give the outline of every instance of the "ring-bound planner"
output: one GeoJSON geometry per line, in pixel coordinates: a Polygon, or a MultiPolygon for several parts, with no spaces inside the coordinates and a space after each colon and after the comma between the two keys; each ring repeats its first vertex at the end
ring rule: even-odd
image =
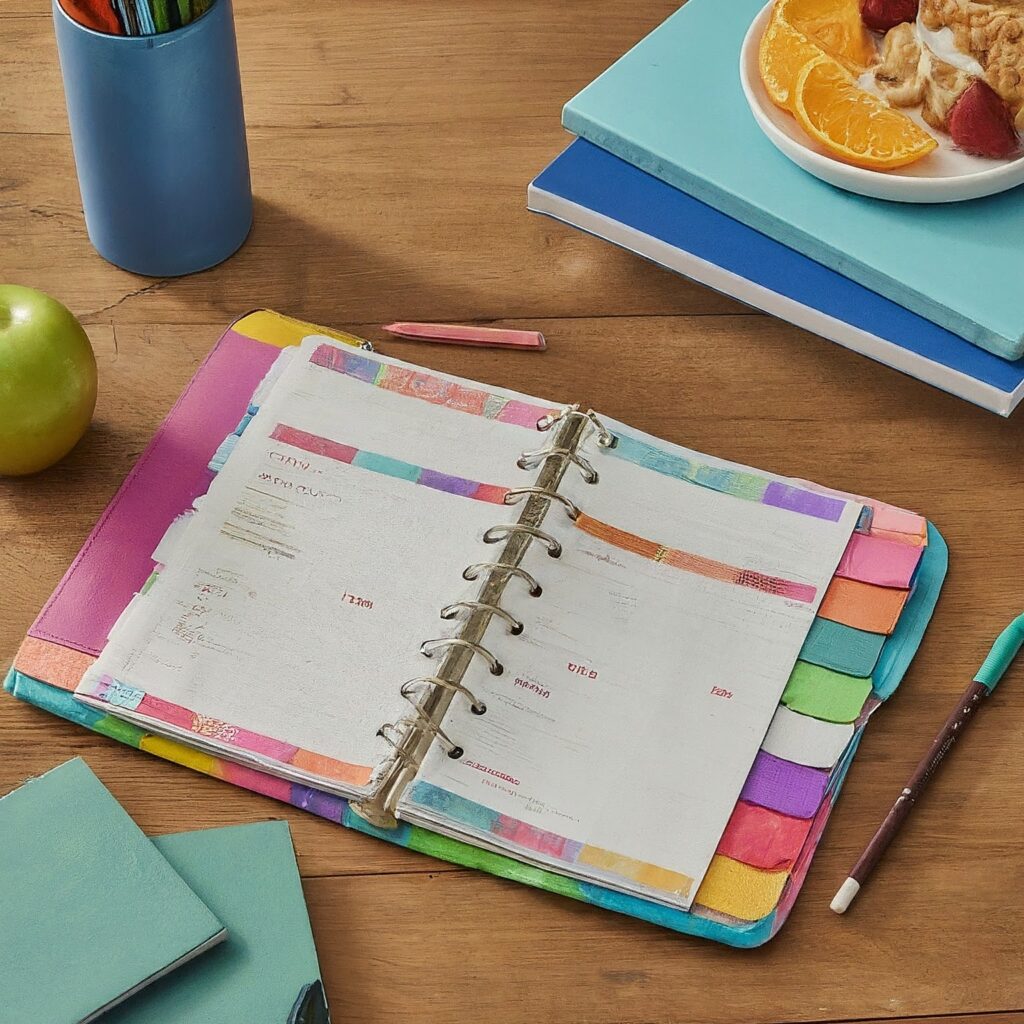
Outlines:
{"type": "Polygon", "coordinates": [[[868,717],[893,692],[919,643],[945,574],[945,544],[923,517],[879,502],[739,466],[671,444],[572,401],[542,399],[412,366],[358,346],[358,341],[261,311],[228,331],[133,472],[19,651],[6,685],[16,695],[127,742],[400,844],[688,932],[737,945],[759,945],[778,930],[794,902],[868,717]],[[122,570],[113,580],[104,552],[119,544],[122,570]]]}

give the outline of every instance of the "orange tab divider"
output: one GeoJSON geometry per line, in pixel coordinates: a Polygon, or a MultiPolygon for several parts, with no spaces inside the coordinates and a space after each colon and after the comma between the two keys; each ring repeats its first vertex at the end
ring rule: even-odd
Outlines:
{"type": "Polygon", "coordinates": [[[68,647],[29,635],[25,637],[14,659],[14,668],[22,674],[68,691],[74,691],[82,676],[95,660],[93,656],[68,647]]]}
{"type": "Polygon", "coordinates": [[[872,633],[889,635],[893,632],[909,595],[909,590],[885,587],[839,577],[834,577],[822,601],[818,614],[824,618],[872,633]]]}

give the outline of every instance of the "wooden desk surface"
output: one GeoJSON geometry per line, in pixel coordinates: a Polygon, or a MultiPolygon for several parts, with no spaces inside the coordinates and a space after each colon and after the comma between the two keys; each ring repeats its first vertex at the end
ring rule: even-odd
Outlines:
{"type": "Polygon", "coordinates": [[[874,719],[797,907],[779,937],[759,951],[737,952],[403,851],[151,757],[0,696],[0,793],[71,755],[83,755],[146,831],[156,833],[279,817],[291,823],[335,1022],[740,1022],[939,1018],[995,1024],[1024,1021],[1023,920],[1018,907],[1024,880],[1024,670],[1009,675],[847,919],[832,916],[827,901],[998,631],[1024,604],[1024,414],[1008,423],[525,210],[525,185],[568,141],[559,126],[560,105],[673,10],[673,0],[481,0],[348,0],[336,3],[235,0],[257,213],[246,246],[224,266],[183,280],[140,279],[105,264],[89,246],[81,214],[49,15],[41,0],[2,0],[0,33],[0,278],[39,287],[61,298],[85,322],[99,361],[101,393],[93,429],[65,463],[34,479],[0,483],[0,660],[5,662],[177,394],[230,319],[261,304],[380,340],[379,324],[395,318],[523,325],[544,330],[550,347],[542,357],[385,342],[389,353],[478,379],[559,397],[579,397],[646,430],[694,448],[923,510],[942,529],[951,547],[951,572],[935,621],[897,698],[874,719]]]}

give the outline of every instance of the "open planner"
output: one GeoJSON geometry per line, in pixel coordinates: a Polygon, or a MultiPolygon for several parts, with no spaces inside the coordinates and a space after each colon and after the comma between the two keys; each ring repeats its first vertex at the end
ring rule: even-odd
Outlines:
{"type": "Polygon", "coordinates": [[[419,368],[293,324],[291,344],[260,354],[262,380],[234,415],[242,420],[212,452],[206,483],[154,533],[147,577],[115,611],[102,642],[58,658],[50,628],[33,628],[6,684],[14,693],[139,745],[398,842],[736,945],[764,942],[785,918],[788,882],[794,898],[868,715],[900,680],[932,610],[946,563],[942,539],[922,517],[879,503],[714,459],[651,436],[565,398],[538,398],[419,368]],[[760,906],[716,898],[749,866],[772,878],[760,906]]]}

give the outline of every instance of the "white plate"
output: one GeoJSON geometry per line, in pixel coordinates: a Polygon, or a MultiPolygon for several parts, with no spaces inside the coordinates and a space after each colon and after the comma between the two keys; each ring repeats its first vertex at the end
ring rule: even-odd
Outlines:
{"type": "Polygon", "coordinates": [[[939,203],[969,200],[1005,191],[1024,183],[1024,155],[1007,161],[972,156],[957,149],[948,136],[926,127],[916,111],[908,111],[910,116],[929,131],[939,141],[939,148],[915,164],[897,171],[878,171],[861,168],[836,160],[807,135],[793,116],[772,103],[761,81],[759,70],[759,45],[773,6],[771,2],[764,7],[751,24],[743,43],[740,60],[740,77],[747,102],[760,128],[778,149],[801,168],[834,186],[869,197],[911,203],[939,203]]]}

